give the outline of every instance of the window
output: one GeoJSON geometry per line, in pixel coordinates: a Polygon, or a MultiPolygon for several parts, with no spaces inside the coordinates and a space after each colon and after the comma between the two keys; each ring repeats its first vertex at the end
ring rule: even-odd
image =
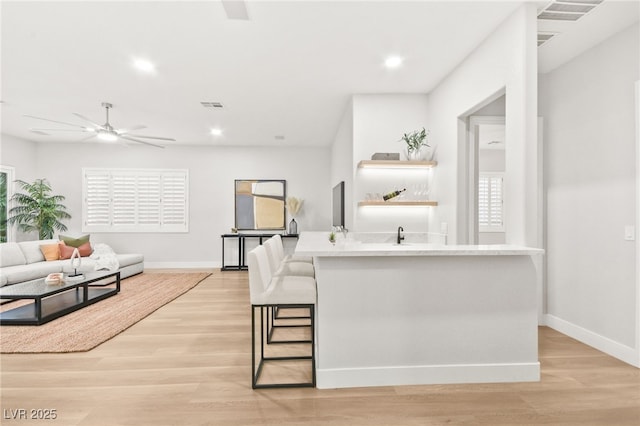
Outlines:
{"type": "Polygon", "coordinates": [[[479,177],[478,196],[478,224],[480,232],[504,232],[504,177],[504,173],[480,173],[479,177]]]}
{"type": "Polygon", "coordinates": [[[104,169],[84,168],[83,173],[83,232],[188,232],[188,170],[133,169],[104,169]]]}
{"type": "Polygon", "coordinates": [[[0,166],[0,243],[1,243],[13,240],[11,230],[7,224],[8,211],[10,207],[9,202],[13,194],[14,167],[0,166]]]}

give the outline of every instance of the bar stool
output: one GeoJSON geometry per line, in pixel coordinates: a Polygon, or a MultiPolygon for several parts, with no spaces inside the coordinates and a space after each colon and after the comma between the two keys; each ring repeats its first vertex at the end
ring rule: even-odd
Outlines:
{"type": "Polygon", "coordinates": [[[252,388],[315,387],[316,381],[315,358],[315,318],[316,286],[315,279],[310,277],[280,276],[271,276],[268,255],[264,246],[259,246],[248,253],[248,264],[250,295],[252,318],[252,388]],[[310,355],[272,356],[265,355],[265,336],[269,330],[265,323],[265,316],[268,320],[268,308],[275,308],[303,307],[310,309],[310,330],[311,336],[309,340],[301,340],[289,341],[294,344],[310,343],[311,347],[310,355]],[[258,384],[265,363],[291,360],[311,360],[311,381],[305,382],[258,384]],[[260,320],[260,360],[256,369],[256,310],[259,310],[260,320]]]}
{"type": "MultiPolygon", "coordinates": [[[[283,276],[287,275],[294,276],[300,276],[315,277],[315,270],[313,264],[305,261],[297,261],[290,259],[289,261],[285,261],[284,252],[280,250],[282,244],[278,244],[278,240],[275,236],[265,241],[263,244],[266,248],[272,275],[277,276],[283,276]]],[[[278,238],[281,236],[277,235],[278,238]]]]}
{"type": "MultiPolygon", "coordinates": [[[[269,261],[270,270],[272,276],[298,276],[315,277],[315,270],[313,264],[307,262],[291,261],[287,262],[283,261],[281,254],[277,247],[279,243],[273,236],[263,243],[266,250],[269,261]]],[[[273,334],[276,329],[281,328],[309,327],[305,324],[301,325],[297,323],[293,323],[278,324],[276,320],[309,320],[312,313],[308,312],[302,315],[286,314],[286,309],[284,312],[277,308],[269,309],[267,343],[289,343],[289,341],[277,340],[273,340],[273,334]]]]}
{"type": "Polygon", "coordinates": [[[313,264],[313,258],[309,256],[293,255],[289,255],[285,256],[284,252],[284,248],[281,236],[277,234],[270,238],[276,242],[275,246],[278,252],[278,256],[282,261],[287,262],[293,261],[298,262],[304,262],[313,264]]]}

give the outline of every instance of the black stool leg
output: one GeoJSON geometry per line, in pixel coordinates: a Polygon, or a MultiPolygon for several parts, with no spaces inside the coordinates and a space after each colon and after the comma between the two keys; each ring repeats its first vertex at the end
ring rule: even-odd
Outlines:
{"type": "Polygon", "coordinates": [[[267,388],[311,387],[315,387],[316,383],[315,356],[315,329],[314,304],[309,305],[251,305],[252,315],[252,389],[267,388]],[[294,341],[294,343],[311,343],[311,354],[307,356],[289,356],[269,357],[265,356],[264,349],[265,334],[269,335],[269,317],[272,309],[277,306],[288,307],[304,307],[310,309],[311,325],[311,339],[308,341],[294,341]],[[311,382],[291,383],[258,384],[264,363],[272,361],[290,361],[292,360],[310,360],[312,364],[312,377],[311,382]],[[256,330],[255,309],[260,307],[260,341],[260,360],[256,371],[256,341],[255,336],[256,330]],[[266,328],[265,325],[265,307],[266,309],[266,328]]]}

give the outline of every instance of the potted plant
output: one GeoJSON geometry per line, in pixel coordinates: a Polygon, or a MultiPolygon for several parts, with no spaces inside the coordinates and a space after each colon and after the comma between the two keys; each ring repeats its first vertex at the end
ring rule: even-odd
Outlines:
{"type": "Polygon", "coordinates": [[[404,141],[407,145],[406,154],[408,160],[430,160],[432,154],[427,139],[429,132],[424,127],[420,130],[416,130],[412,132],[404,134],[400,141],[404,141]]]}
{"type": "Polygon", "coordinates": [[[334,244],[335,244],[336,240],[336,235],[334,231],[331,231],[328,238],[331,243],[334,244]]]}
{"type": "Polygon", "coordinates": [[[53,238],[55,230],[62,231],[66,231],[67,227],[60,220],[72,218],[66,210],[65,206],[60,203],[66,199],[61,195],[51,195],[52,189],[49,183],[46,179],[37,179],[32,183],[28,183],[21,180],[15,181],[20,190],[24,190],[26,193],[16,192],[11,198],[11,202],[15,204],[8,212],[9,216],[7,220],[10,224],[17,224],[20,231],[27,232],[38,231],[40,240],[53,238]]]}

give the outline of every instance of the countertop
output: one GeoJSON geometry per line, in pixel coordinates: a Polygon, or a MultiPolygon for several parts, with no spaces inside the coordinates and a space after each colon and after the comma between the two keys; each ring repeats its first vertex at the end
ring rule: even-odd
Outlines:
{"type": "Polygon", "coordinates": [[[337,236],[336,244],[332,244],[328,239],[329,232],[302,232],[296,247],[295,254],[310,256],[343,257],[372,256],[486,256],[537,255],[544,254],[544,250],[535,248],[513,245],[447,245],[439,243],[428,243],[424,237],[424,242],[414,236],[405,233],[405,240],[399,244],[395,244],[395,237],[391,234],[379,234],[378,238],[372,237],[373,234],[347,234],[346,239],[340,232],[337,236]]]}

